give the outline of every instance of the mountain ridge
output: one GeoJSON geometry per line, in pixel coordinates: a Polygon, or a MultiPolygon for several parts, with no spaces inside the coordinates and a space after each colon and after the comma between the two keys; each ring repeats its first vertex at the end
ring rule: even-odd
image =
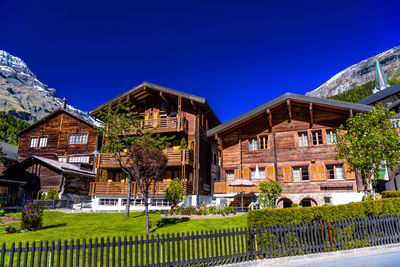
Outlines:
{"type": "MultiPolygon", "coordinates": [[[[56,90],[39,81],[34,74],[23,60],[10,54],[4,50],[0,50],[0,110],[6,113],[30,123],[37,121],[59,108],[63,106],[63,102],[56,94],[56,90]]],[[[75,108],[70,105],[66,105],[69,111],[95,125],[100,125],[99,121],[85,112],[75,108]]]]}
{"type": "Polygon", "coordinates": [[[330,79],[317,88],[305,94],[307,95],[325,98],[334,96],[345,92],[374,80],[375,78],[375,60],[378,59],[387,78],[391,80],[396,80],[400,78],[400,46],[396,46],[375,56],[368,58],[350,66],[331,77],[330,79]]]}

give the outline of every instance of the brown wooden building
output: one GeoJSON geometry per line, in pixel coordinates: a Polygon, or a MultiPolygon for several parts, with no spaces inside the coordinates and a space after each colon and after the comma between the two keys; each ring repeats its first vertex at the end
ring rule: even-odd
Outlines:
{"type": "MultiPolygon", "coordinates": [[[[147,82],[143,82],[137,86],[101,105],[90,111],[91,115],[100,119],[101,111],[108,106],[113,107],[120,100],[129,99],[130,103],[135,106],[136,110],[144,116],[143,126],[156,128],[155,132],[163,135],[174,136],[171,146],[164,151],[168,157],[167,169],[164,174],[163,180],[156,183],[153,198],[159,198],[161,202],[165,195],[165,190],[172,178],[179,177],[184,183],[187,195],[196,195],[205,196],[211,194],[211,183],[210,179],[211,167],[210,163],[211,157],[211,143],[205,132],[221,123],[205,99],[200,97],[147,82]],[[187,148],[180,148],[182,138],[187,142],[187,148]]],[[[100,153],[95,167],[97,171],[97,181],[91,185],[91,196],[105,205],[117,206],[123,204],[119,198],[126,195],[127,184],[125,175],[111,156],[106,153],[100,153]],[[104,178],[105,169],[108,175],[104,178]]],[[[133,196],[139,196],[139,192],[133,184],[133,196]]],[[[191,201],[202,201],[197,196],[191,201]]]]}
{"type": "Polygon", "coordinates": [[[335,158],[336,129],[357,112],[368,112],[372,107],[363,105],[287,93],[232,120],[218,126],[208,131],[207,135],[214,139],[219,151],[218,158],[220,169],[220,175],[214,183],[214,196],[218,202],[225,200],[231,201],[233,205],[238,203],[238,193],[245,191],[247,204],[255,200],[258,193],[257,186],[242,188],[228,185],[230,181],[237,179],[250,179],[256,183],[267,180],[277,180],[283,187],[282,197],[277,204],[281,207],[287,207],[293,203],[297,203],[303,206],[329,204],[338,204],[361,200],[361,194],[357,192],[357,188],[354,173],[348,173],[346,163],[335,158]]]}
{"type": "Polygon", "coordinates": [[[67,108],[66,103],[64,103],[64,107],[57,110],[18,133],[20,137],[20,141],[18,149],[18,158],[20,163],[7,171],[7,177],[26,177],[33,188],[26,188],[26,192],[27,198],[37,198],[41,192],[46,192],[50,187],[59,190],[63,198],[73,199],[80,198],[83,196],[87,197],[89,190],[89,183],[94,180],[94,164],[98,148],[98,144],[102,144],[99,135],[95,131],[95,127],[102,123],[86,114],[87,119],[67,108]],[[58,168],[60,164],[66,166],[70,169],[75,169],[74,172],[64,170],[62,171],[58,168]],[[81,179],[87,179],[87,184],[80,189],[80,185],[86,184],[81,179]],[[71,185],[68,190],[65,186],[69,183],[71,185]]]}

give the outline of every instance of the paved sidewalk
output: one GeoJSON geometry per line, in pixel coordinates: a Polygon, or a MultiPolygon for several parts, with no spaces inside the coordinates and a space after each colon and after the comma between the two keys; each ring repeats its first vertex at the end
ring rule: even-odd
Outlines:
{"type": "Polygon", "coordinates": [[[297,256],[273,259],[261,260],[228,265],[226,266],[239,267],[265,267],[270,266],[289,267],[306,267],[310,266],[343,267],[375,267],[400,266],[400,244],[391,245],[372,247],[357,249],[336,252],[322,253],[303,256],[297,256]]]}

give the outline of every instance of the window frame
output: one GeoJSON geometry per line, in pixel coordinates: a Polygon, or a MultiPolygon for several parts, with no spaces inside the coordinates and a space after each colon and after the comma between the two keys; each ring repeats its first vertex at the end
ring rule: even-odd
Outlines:
{"type": "Polygon", "coordinates": [[[310,181],[310,177],[309,166],[296,166],[292,167],[292,172],[293,182],[309,182],[310,181]],[[297,169],[299,170],[300,180],[297,180],[295,181],[294,175],[295,171],[295,169],[297,169]],[[303,170],[306,170],[307,172],[307,178],[306,181],[303,177],[303,170]]]}
{"type": "Polygon", "coordinates": [[[30,142],[29,147],[32,148],[37,148],[39,144],[39,136],[35,136],[37,137],[32,137],[30,138],[30,142]],[[34,146],[32,146],[32,142],[35,138],[36,140],[36,142],[34,146]]]}
{"type": "Polygon", "coordinates": [[[299,147],[308,147],[309,145],[308,136],[308,132],[306,131],[299,131],[301,132],[297,132],[297,136],[298,144],[299,147]],[[300,144],[300,137],[302,141],[302,144],[300,144]],[[308,143],[306,144],[305,145],[305,140],[308,143]]]}
{"type": "Polygon", "coordinates": [[[327,165],[325,166],[327,171],[327,179],[328,181],[341,180],[345,180],[344,166],[339,164],[334,164],[330,165],[327,165]],[[336,169],[338,168],[341,168],[342,170],[342,177],[340,178],[339,179],[337,173],[336,169]],[[333,178],[331,178],[331,174],[329,168],[333,168],[333,178]],[[329,174],[328,172],[329,170],[329,174]]]}
{"type": "Polygon", "coordinates": [[[337,130],[335,129],[329,129],[331,130],[326,130],[326,136],[327,144],[330,145],[336,145],[337,141],[337,130]],[[334,136],[334,140],[332,140],[332,136],[334,136]],[[334,135],[331,134],[334,132],[334,135]],[[328,137],[329,135],[329,139],[328,137]]]}
{"type": "Polygon", "coordinates": [[[248,138],[249,146],[249,151],[254,151],[258,150],[258,138],[256,137],[250,137],[252,138],[248,138]],[[255,144],[254,142],[255,140],[255,144]]]}
{"type": "Polygon", "coordinates": [[[269,135],[262,135],[258,137],[259,139],[259,150],[266,150],[270,149],[269,144],[269,135]]]}
{"type": "Polygon", "coordinates": [[[70,133],[68,137],[68,145],[84,145],[88,143],[89,133],[85,132],[87,133],[70,133]],[[81,136],[82,140],[85,140],[85,142],[77,142],[77,140],[81,140],[76,138],[78,137],[76,136],[81,136]],[[75,142],[71,143],[71,136],[75,136],[74,141],[75,142]],[[86,136],[86,138],[83,137],[86,136]]]}
{"type": "Polygon", "coordinates": [[[253,170],[255,173],[256,168],[250,168],[250,180],[255,181],[265,181],[266,179],[266,168],[264,167],[259,167],[259,171],[261,175],[261,171],[262,169],[264,174],[262,178],[262,175],[259,176],[261,177],[257,179],[253,177],[253,170]]]}
{"type": "Polygon", "coordinates": [[[319,146],[324,144],[323,140],[322,131],[323,130],[316,130],[311,132],[312,136],[312,145],[315,146],[319,146]],[[319,133],[320,135],[319,137],[321,138],[315,138],[315,141],[316,139],[317,143],[314,142],[314,134],[315,134],[319,133]],[[320,140],[321,142],[320,144],[319,142],[320,140]]]}
{"type": "Polygon", "coordinates": [[[40,136],[38,139],[38,144],[37,148],[38,147],[42,148],[47,147],[48,140],[48,136],[40,136]],[[42,139],[45,139],[46,140],[44,145],[42,147],[41,143],[42,139]]]}
{"type": "Polygon", "coordinates": [[[235,170],[225,170],[225,179],[227,182],[234,181],[235,179],[235,170]],[[229,178],[228,180],[228,172],[232,172],[232,175],[233,179],[231,179],[229,178]]]}

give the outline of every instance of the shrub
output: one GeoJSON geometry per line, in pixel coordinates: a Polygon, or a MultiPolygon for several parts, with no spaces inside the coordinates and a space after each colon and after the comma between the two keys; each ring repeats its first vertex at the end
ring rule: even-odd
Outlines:
{"type": "Polygon", "coordinates": [[[175,206],[182,200],[185,195],[185,193],[183,185],[180,179],[178,178],[174,178],[168,186],[166,190],[166,196],[169,202],[170,201],[171,202],[173,206],[175,206]]]}
{"type": "Polygon", "coordinates": [[[268,207],[269,208],[275,208],[276,206],[276,201],[279,197],[282,190],[281,186],[278,182],[274,181],[270,181],[266,182],[263,182],[259,183],[259,188],[261,192],[258,197],[258,203],[259,201],[261,207],[264,208],[268,207]]]}
{"type": "Polygon", "coordinates": [[[58,195],[59,191],[57,189],[53,189],[50,187],[47,192],[45,198],[45,200],[59,200],[59,196],[58,195]]]}
{"type": "Polygon", "coordinates": [[[323,220],[332,220],[364,217],[376,215],[382,215],[400,213],[400,198],[391,198],[389,199],[374,200],[334,206],[325,206],[296,208],[274,209],[253,210],[249,212],[248,219],[248,226],[251,227],[260,226],[269,224],[270,225],[292,223],[307,222],[323,220]]]}
{"type": "Polygon", "coordinates": [[[382,198],[396,198],[400,197],[400,191],[385,191],[380,194],[382,194],[382,198]]]}
{"type": "Polygon", "coordinates": [[[0,217],[3,216],[5,216],[5,212],[2,208],[0,211],[0,217]]]}
{"type": "Polygon", "coordinates": [[[40,208],[38,204],[35,204],[32,203],[25,205],[23,209],[22,208],[21,221],[21,227],[24,229],[31,230],[29,231],[34,231],[38,230],[42,228],[43,210],[40,208]]]}
{"type": "Polygon", "coordinates": [[[183,137],[180,142],[180,149],[187,149],[188,145],[185,138],[183,137]]]}
{"type": "Polygon", "coordinates": [[[5,227],[5,232],[9,234],[15,233],[17,232],[16,227],[9,225],[5,227]]]}
{"type": "Polygon", "coordinates": [[[108,171],[105,169],[104,169],[101,174],[100,182],[106,182],[108,179],[108,171]]]}

